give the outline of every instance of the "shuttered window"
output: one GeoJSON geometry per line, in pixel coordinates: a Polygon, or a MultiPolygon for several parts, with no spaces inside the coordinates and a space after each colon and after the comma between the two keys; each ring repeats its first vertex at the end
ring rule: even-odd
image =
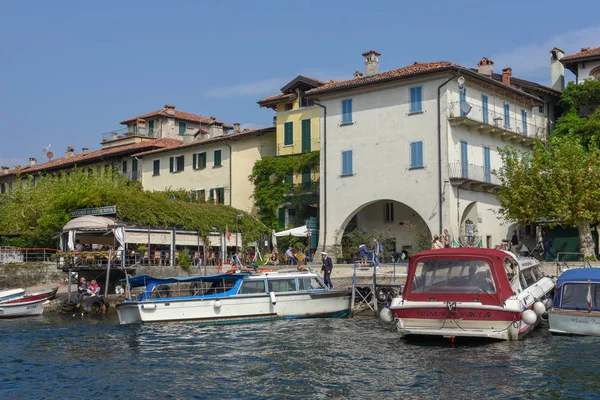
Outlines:
{"type": "Polygon", "coordinates": [[[214,167],[218,167],[222,165],[221,162],[221,150],[215,150],[214,153],[214,167]]]}
{"type": "Polygon", "coordinates": [[[490,184],[491,180],[491,173],[490,152],[490,148],[488,147],[484,147],[484,168],[485,182],[490,184]]]}
{"type": "Polygon", "coordinates": [[[419,141],[410,143],[410,168],[421,168],[424,166],[423,161],[423,141],[419,141]]]}
{"type": "Polygon", "coordinates": [[[346,99],[342,101],[342,124],[348,124],[352,123],[352,99],[346,99]]]}
{"type": "Polygon", "coordinates": [[[281,229],[285,228],[285,209],[283,208],[279,208],[278,211],[278,227],[281,229]]]}
{"type": "Polygon", "coordinates": [[[284,125],[284,145],[292,145],[293,143],[293,122],[286,122],[284,125]]]}
{"type": "Polygon", "coordinates": [[[489,123],[489,119],[488,102],[488,98],[486,95],[482,95],[482,106],[483,122],[487,124],[489,123]]]}
{"type": "Polygon", "coordinates": [[[461,117],[467,116],[466,115],[466,114],[463,110],[463,104],[466,103],[466,88],[463,88],[460,92],[460,109],[461,117]]]}
{"type": "Polygon", "coordinates": [[[504,108],[504,124],[506,128],[510,128],[510,105],[507,103],[505,103],[504,108]]]}
{"type": "Polygon", "coordinates": [[[468,145],[466,141],[462,141],[460,142],[461,150],[461,165],[462,177],[464,178],[468,178],[468,145]]]}
{"type": "Polygon", "coordinates": [[[185,122],[179,122],[179,135],[184,135],[186,132],[187,127],[185,122]]]}
{"type": "Polygon", "coordinates": [[[416,87],[410,88],[410,112],[413,113],[422,112],[422,88],[423,87],[420,86],[416,87]]]}
{"type": "Polygon", "coordinates": [[[302,176],[301,181],[302,185],[305,189],[309,189],[311,185],[312,179],[311,169],[306,169],[302,171],[302,176]]]}
{"type": "Polygon", "coordinates": [[[301,137],[302,151],[303,153],[310,152],[311,152],[311,120],[309,119],[307,120],[302,120],[301,124],[302,132],[301,137]]]}
{"type": "Polygon", "coordinates": [[[353,173],[353,169],[352,150],[347,150],[349,151],[343,151],[342,154],[342,176],[346,176],[354,174],[353,173]]]}
{"type": "Polygon", "coordinates": [[[160,161],[158,158],[157,160],[153,160],[153,175],[155,176],[160,175],[160,161]]]}
{"type": "Polygon", "coordinates": [[[523,132],[526,136],[528,132],[527,119],[527,111],[524,109],[522,109],[521,112],[522,116],[522,120],[523,132]]]}

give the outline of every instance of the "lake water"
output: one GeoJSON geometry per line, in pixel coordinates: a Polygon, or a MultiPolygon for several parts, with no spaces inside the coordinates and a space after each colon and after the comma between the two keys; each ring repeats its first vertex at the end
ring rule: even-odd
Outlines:
{"type": "Polygon", "coordinates": [[[205,327],[189,325],[120,326],[115,315],[97,318],[68,316],[49,313],[42,317],[24,320],[0,320],[0,399],[73,398],[103,399],[108,398],[249,398],[253,399],[272,398],[484,398],[556,398],[570,396],[578,398],[598,398],[600,389],[600,338],[550,336],[546,329],[539,329],[521,342],[502,342],[473,345],[453,345],[447,341],[432,343],[413,343],[400,340],[394,328],[371,319],[316,319],[205,327]]]}

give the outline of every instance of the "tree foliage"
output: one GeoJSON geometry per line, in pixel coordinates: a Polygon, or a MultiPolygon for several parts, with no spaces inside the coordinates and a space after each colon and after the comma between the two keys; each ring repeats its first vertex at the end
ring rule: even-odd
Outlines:
{"type": "Polygon", "coordinates": [[[578,84],[570,83],[564,90],[561,95],[560,105],[563,110],[563,114],[558,120],[555,129],[552,134],[556,136],[564,136],[573,135],[580,138],[584,146],[588,146],[600,133],[600,91],[600,81],[589,79],[578,84]]]}
{"type": "MultiPolygon", "coordinates": [[[[156,227],[176,227],[189,230],[199,230],[204,236],[210,231],[224,232],[227,225],[230,229],[236,225],[236,217],[241,211],[228,206],[212,204],[194,203],[181,194],[177,197],[173,191],[161,192],[151,192],[142,190],[139,183],[130,181],[115,171],[107,170],[100,174],[90,174],[78,169],[55,175],[36,176],[36,185],[32,176],[23,179],[21,184],[13,184],[14,191],[3,196],[0,205],[0,234],[16,234],[29,239],[28,244],[49,245],[52,237],[56,235],[69,219],[68,213],[74,209],[116,205],[117,209],[117,218],[131,224],[156,227]]],[[[239,230],[243,233],[245,242],[258,239],[269,230],[262,223],[251,216],[245,214],[238,222],[239,230]]]]}
{"type": "Polygon", "coordinates": [[[249,178],[254,184],[253,196],[258,212],[260,220],[268,227],[274,229],[278,228],[277,210],[282,204],[290,202],[296,210],[297,221],[304,221],[308,217],[311,210],[310,205],[319,202],[318,182],[313,182],[308,188],[284,182],[291,173],[301,173],[306,170],[319,171],[320,155],[318,151],[298,155],[274,157],[266,157],[256,162],[249,178]]]}

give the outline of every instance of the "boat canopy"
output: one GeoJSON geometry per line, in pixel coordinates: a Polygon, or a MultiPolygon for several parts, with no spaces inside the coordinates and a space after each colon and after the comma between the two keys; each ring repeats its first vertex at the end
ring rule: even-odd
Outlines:
{"type": "Polygon", "coordinates": [[[557,288],[561,287],[564,283],[569,282],[583,282],[587,283],[588,281],[595,282],[600,282],[600,268],[580,268],[576,269],[571,269],[567,270],[561,274],[557,281],[556,286],[557,288]]]}
{"type": "MultiPolygon", "coordinates": [[[[127,280],[131,288],[139,287],[152,286],[163,284],[180,283],[186,283],[197,281],[215,282],[223,279],[236,280],[243,279],[248,274],[220,274],[201,276],[175,277],[158,278],[143,274],[144,275],[137,275],[127,280]]],[[[126,283],[126,279],[121,279],[121,283],[126,283]]]]}
{"type": "Polygon", "coordinates": [[[420,252],[409,258],[409,271],[402,297],[409,301],[466,302],[477,301],[487,305],[502,305],[504,301],[514,294],[509,281],[507,274],[514,272],[505,270],[504,262],[509,257],[513,262],[508,265],[518,265],[510,253],[493,249],[471,248],[447,248],[420,252]]]}

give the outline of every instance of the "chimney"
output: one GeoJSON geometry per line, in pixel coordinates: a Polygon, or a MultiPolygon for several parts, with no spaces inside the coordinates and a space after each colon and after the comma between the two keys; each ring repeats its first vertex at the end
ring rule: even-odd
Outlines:
{"type": "Polygon", "coordinates": [[[356,79],[363,77],[363,73],[359,71],[355,71],[353,75],[355,80],[356,79]]]}
{"type": "Polygon", "coordinates": [[[478,69],[478,73],[480,74],[491,78],[493,74],[493,70],[494,62],[491,60],[485,57],[484,56],[478,64],[477,63],[478,69]]]}
{"type": "Polygon", "coordinates": [[[240,132],[241,124],[237,122],[233,124],[234,126],[234,133],[238,133],[240,132]]]}
{"type": "Polygon", "coordinates": [[[171,115],[175,115],[175,106],[170,104],[166,104],[164,107],[166,114],[171,115]]]}
{"type": "Polygon", "coordinates": [[[216,137],[221,136],[225,133],[224,132],[222,125],[217,122],[215,116],[211,116],[210,118],[209,127],[210,137],[211,139],[216,137]]]}
{"type": "Polygon", "coordinates": [[[564,89],[565,81],[565,70],[564,66],[560,61],[564,56],[564,51],[555,47],[551,51],[551,84],[552,88],[556,90],[560,90],[564,89]]]}
{"type": "Polygon", "coordinates": [[[8,166],[4,165],[2,165],[1,168],[3,174],[7,174],[9,169],[11,169],[8,166]]]}
{"type": "Polygon", "coordinates": [[[276,127],[277,125],[277,117],[275,116],[273,116],[272,123],[273,127],[276,127]]]}
{"type": "Polygon", "coordinates": [[[368,77],[374,76],[378,74],[378,57],[381,55],[378,51],[370,50],[362,54],[365,58],[365,76],[368,77]]]}
{"type": "Polygon", "coordinates": [[[37,162],[36,158],[29,158],[29,164],[31,167],[36,166],[37,162]]]}
{"type": "Polygon", "coordinates": [[[502,83],[508,86],[512,85],[511,84],[512,69],[509,67],[502,69],[502,83]]]}
{"type": "Polygon", "coordinates": [[[65,158],[69,158],[69,157],[73,156],[74,152],[74,148],[70,146],[68,146],[67,150],[64,155],[65,158]]]}
{"type": "Polygon", "coordinates": [[[581,48],[581,52],[586,52],[590,50],[590,47],[583,47],[585,48],[581,48]]]}
{"type": "Polygon", "coordinates": [[[84,148],[86,147],[82,148],[82,155],[86,156],[86,154],[87,156],[89,152],[89,148],[84,148]]]}

